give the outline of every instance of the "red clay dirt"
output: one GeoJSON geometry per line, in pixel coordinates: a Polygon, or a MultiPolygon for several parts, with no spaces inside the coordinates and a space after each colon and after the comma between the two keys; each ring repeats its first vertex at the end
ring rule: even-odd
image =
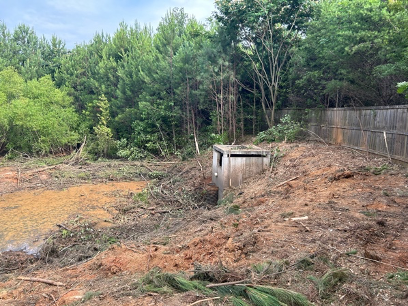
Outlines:
{"type": "MultiPolygon", "coordinates": [[[[404,281],[395,283],[393,276],[408,273],[408,237],[406,217],[408,212],[408,172],[406,167],[388,164],[386,159],[370,156],[363,152],[311,142],[306,143],[263,145],[279,155],[274,159],[275,165],[267,172],[244,183],[240,188],[232,189],[223,202],[217,205],[188,205],[188,199],[182,198],[183,192],[198,193],[205,190],[211,176],[211,151],[197,159],[165,166],[170,176],[183,178],[181,185],[174,178],[175,198],[169,195],[166,180],[150,184],[146,191],[150,199],[148,203],[131,205],[125,201],[117,207],[116,225],[110,230],[109,235],[116,235],[120,241],[104,251],[97,252],[88,260],[63,267],[59,266],[57,257],[52,263],[42,264],[21,254],[3,254],[3,263],[9,270],[0,271],[0,305],[7,305],[121,305],[188,305],[205,298],[197,293],[178,293],[171,295],[135,292],[135,283],[146,273],[155,267],[174,273],[183,271],[192,276],[198,266],[229,271],[217,280],[224,282],[243,279],[285,288],[303,293],[316,305],[405,305],[408,301],[408,284],[404,281]],[[349,276],[348,280],[333,290],[328,298],[321,295],[311,277],[321,277],[332,268],[344,268],[349,276]],[[249,270],[252,266],[261,263],[285,267],[270,275],[259,277],[249,270]],[[18,280],[19,276],[42,278],[64,283],[64,286],[54,287],[43,283],[18,280]],[[19,265],[14,268],[10,263],[14,259],[19,265]],[[162,193],[162,198],[157,197],[156,190],[162,193]]],[[[13,169],[4,168],[0,170],[0,186],[12,178],[13,169]]],[[[232,305],[227,300],[202,302],[198,305],[232,305]]]]}

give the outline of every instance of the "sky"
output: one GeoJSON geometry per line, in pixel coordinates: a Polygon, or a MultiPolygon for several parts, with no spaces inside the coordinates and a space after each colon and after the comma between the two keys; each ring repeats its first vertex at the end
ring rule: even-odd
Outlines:
{"type": "Polygon", "coordinates": [[[48,40],[54,35],[66,42],[66,47],[70,49],[74,48],[76,44],[87,43],[92,39],[95,33],[113,34],[119,28],[119,23],[123,21],[132,26],[136,21],[143,25],[151,25],[155,30],[168,10],[175,7],[184,8],[185,13],[195,16],[198,21],[205,22],[214,10],[214,0],[0,0],[0,21],[5,23],[9,31],[13,32],[15,27],[22,23],[33,28],[39,38],[44,35],[48,40]]]}

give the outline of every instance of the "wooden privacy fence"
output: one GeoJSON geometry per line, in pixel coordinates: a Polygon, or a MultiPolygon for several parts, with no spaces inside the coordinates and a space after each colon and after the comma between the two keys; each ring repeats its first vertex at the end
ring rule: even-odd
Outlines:
{"type": "Polygon", "coordinates": [[[382,155],[408,163],[408,105],[400,106],[369,107],[353,108],[317,109],[306,110],[292,109],[279,110],[276,117],[280,118],[286,114],[290,114],[294,119],[300,119],[307,124],[309,130],[316,134],[327,142],[366,151],[373,153],[382,155]]]}

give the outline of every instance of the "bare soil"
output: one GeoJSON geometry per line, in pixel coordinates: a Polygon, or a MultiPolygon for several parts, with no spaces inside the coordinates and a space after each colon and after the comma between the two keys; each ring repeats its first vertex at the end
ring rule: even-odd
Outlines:
{"type": "MultiPolygon", "coordinates": [[[[112,162],[37,167],[16,163],[0,168],[0,195],[9,195],[18,190],[34,190],[40,188],[55,190],[78,184],[110,180],[121,181],[143,179],[149,180],[148,187],[141,193],[117,195],[124,199],[116,204],[112,227],[101,229],[88,220],[75,220],[68,229],[58,229],[36,257],[17,252],[0,253],[0,305],[190,305],[207,297],[195,292],[164,294],[140,291],[137,284],[141,277],[156,267],[168,272],[179,273],[217,283],[242,280],[252,284],[266,284],[299,292],[305,295],[316,305],[408,305],[408,167],[391,164],[385,159],[349,149],[312,142],[263,145],[274,153],[274,166],[264,174],[246,181],[240,188],[233,189],[217,204],[214,197],[216,191],[211,184],[211,152],[185,162],[149,163],[112,162]],[[339,270],[344,277],[335,284],[324,284],[324,274],[339,270]],[[64,283],[60,286],[17,279],[22,276],[64,283]]],[[[194,305],[232,305],[229,300],[222,298],[194,305]]]]}

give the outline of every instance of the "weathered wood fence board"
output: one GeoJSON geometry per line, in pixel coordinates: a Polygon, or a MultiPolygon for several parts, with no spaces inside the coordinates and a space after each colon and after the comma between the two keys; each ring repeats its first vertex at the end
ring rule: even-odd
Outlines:
{"type": "Polygon", "coordinates": [[[299,118],[306,123],[309,129],[327,142],[362,150],[381,155],[388,156],[401,161],[408,162],[408,105],[400,106],[373,107],[351,108],[321,109],[304,110],[296,109],[284,109],[277,112],[277,120],[286,114],[290,114],[294,118],[299,118]]]}

